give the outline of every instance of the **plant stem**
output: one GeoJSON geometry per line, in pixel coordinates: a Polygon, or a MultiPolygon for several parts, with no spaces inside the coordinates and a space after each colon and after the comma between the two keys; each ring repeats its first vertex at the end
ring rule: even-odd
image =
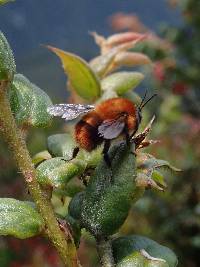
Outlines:
{"type": "Polygon", "coordinates": [[[30,193],[37,206],[38,210],[42,216],[45,223],[46,231],[49,238],[56,248],[63,262],[65,267],[75,267],[80,266],[77,259],[77,255],[75,245],[71,239],[67,240],[65,235],[60,229],[54,213],[53,208],[50,201],[46,197],[40,186],[37,181],[36,175],[36,171],[33,164],[20,130],[16,124],[11,110],[9,101],[7,97],[7,88],[10,84],[6,81],[0,81],[0,131],[12,151],[18,167],[22,173],[24,177],[30,193]]]}
{"type": "Polygon", "coordinates": [[[100,240],[97,240],[97,248],[100,259],[102,266],[103,267],[113,267],[115,266],[114,262],[114,258],[113,257],[111,244],[109,240],[102,239],[98,239],[100,240]]]}

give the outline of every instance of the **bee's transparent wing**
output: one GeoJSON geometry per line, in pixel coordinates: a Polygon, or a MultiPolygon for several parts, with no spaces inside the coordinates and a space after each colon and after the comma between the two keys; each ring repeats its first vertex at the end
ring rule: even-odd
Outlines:
{"type": "Polygon", "coordinates": [[[119,136],[122,132],[125,126],[125,122],[118,120],[105,120],[98,128],[98,132],[99,136],[103,137],[105,139],[113,139],[119,136]]]}
{"type": "Polygon", "coordinates": [[[87,113],[94,109],[94,106],[92,105],[73,104],[72,104],[58,104],[51,106],[47,108],[47,112],[51,115],[56,116],[58,116],[68,121],[68,120],[72,120],[85,113],[87,113]]]}

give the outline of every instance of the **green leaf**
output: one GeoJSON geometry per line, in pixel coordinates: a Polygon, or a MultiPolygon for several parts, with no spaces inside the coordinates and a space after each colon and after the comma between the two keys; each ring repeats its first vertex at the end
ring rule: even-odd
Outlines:
{"type": "Polygon", "coordinates": [[[103,79],[101,83],[102,89],[102,90],[107,91],[109,90],[117,92],[118,95],[122,95],[127,92],[133,89],[144,79],[144,75],[142,73],[138,72],[130,72],[124,71],[122,72],[117,72],[110,75],[103,79]]]}
{"type": "Polygon", "coordinates": [[[94,173],[91,177],[85,193],[81,209],[82,209],[81,216],[81,224],[96,237],[102,236],[106,237],[116,232],[126,219],[132,202],[132,196],[135,186],[135,159],[134,155],[130,153],[130,149],[123,142],[113,147],[109,155],[110,159],[112,159],[112,167],[110,168],[104,159],[97,166],[94,173]]]}
{"type": "Polygon", "coordinates": [[[164,177],[162,173],[156,170],[154,170],[152,174],[152,179],[156,182],[160,184],[161,186],[166,187],[167,187],[167,185],[164,180],[164,177]]]}
{"type": "Polygon", "coordinates": [[[10,2],[14,2],[16,0],[0,0],[0,5],[6,4],[6,3],[10,2]]]}
{"type": "Polygon", "coordinates": [[[86,162],[87,164],[87,168],[95,168],[102,158],[102,154],[103,146],[99,146],[94,150],[93,150],[90,152],[87,151],[82,149],[77,156],[77,159],[80,159],[86,162]]]}
{"type": "Polygon", "coordinates": [[[73,138],[70,134],[66,133],[67,134],[56,134],[48,137],[47,144],[49,152],[53,155],[59,157],[63,157],[66,159],[71,159],[73,155],[74,148],[78,146],[77,145],[73,138]]]}
{"type": "Polygon", "coordinates": [[[71,85],[78,95],[87,100],[93,101],[99,97],[101,93],[101,90],[100,83],[96,75],[91,68],[88,63],[81,58],[74,54],[66,52],[62,50],[55,48],[56,47],[46,46],[59,57],[62,63],[65,73],[68,75],[71,85]]]}
{"type": "Polygon", "coordinates": [[[68,207],[68,211],[69,215],[73,217],[74,219],[79,220],[80,220],[81,216],[81,210],[82,204],[85,194],[85,192],[80,192],[76,194],[71,200],[68,207]]]}
{"type": "Polygon", "coordinates": [[[9,198],[0,198],[0,235],[9,235],[22,239],[28,238],[37,235],[41,233],[44,228],[44,224],[42,219],[39,213],[34,209],[33,204],[33,203],[21,201],[15,199],[9,198]]]}
{"type": "Polygon", "coordinates": [[[147,174],[144,172],[139,172],[137,173],[136,184],[139,189],[147,189],[145,188],[149,189],[150,188],[155,189],[159,191],[164,191],[163,187],[166,187],[164,186],[162,187],[157,184],[156,181],[155,181],[151,178],[152,176],[152,172],[151,172],[147,174]]]}
{"type": "Polygon", "coordinates": [[[76,159],[70,160],[72,161],[67,162],[60,157],[56,157],[45,161],[40,164],[37,168],[37,178],[39,183],[43,186],[50,186],[54,188],[57,188],[62,189],[67,188],[67,183],[74,177],[83,173],[86,167],[86,163],[83,161],[76,159]]]}
{"type": "Polygon", "coordinates": [[[30,82],[27,78],[20,74],[16,74],[14,77],[13,83],[11,87],[9,93],[11,108],[15,116],[16,121],[20,124],[29,125],[37,127],[44,127],[49,125],[51,121],[51,117],[47,111],[47,108],[53,104],[47,94],[35,85],[30,82]]]}
{"type": "Polygon", "coordinates": [[[109,91],[104,91],[102,95],[96,103],[99,103],[106,100],[111,98],[115,98],[118,97],[117,93],[115,91],[107,90],[109,91]]]}
{"type": "Polygon", "coordinates": [[[149,254],[144,251],[136,251],[134,252],[123,259],[115,266],[118,267],[156,267],[169,267],[169,266],[165,260],[157,258],[152,258],[149,254]]]}
{"type": "MultiPolygon", "coordinates": [[[[129,256],[133,253],[137,251],[145,250],[151,257],[153,257],[165,260],[169,267],[173,267],[177,266],[178,262],[177,258],[173,251],[166,247],[161,245],[154,241],[146,237],[137,235],[129,235],[131,236],[126,236],[117,238],[112,241],[113,253],[116,263],[119,263],[124,259],[129,256]]],[[[146,266],[165,266],[167,267],[167,265],[137,265],[136,263],[135,267],[146,266]]],[[[128,265],[119,265],[116,266],[119,267],[126,266],[128,265]]],[[[151,263],[151,261],[148,262],[151,263]]]]}
{"type": "MultiPolygon", "coordinates": [[[[3,80],[5,80],[12,81],[14,74],[16,71],[16,67],[14,58],[13,53],[8,42],[7,41],[3,33],[0,30],[0,81],[3,80]]],[[[5,3],[3,2],[5,1],[1,2],[0,3],[1,4],[5,3]]]]}
{"type": "MultiPolygon", "coordinates": [[[[62,157],[66,160],[70,160],[73,156],[73,152],[77,145],[73,137],[68,133],[64,134],[59,134],[53,135],[48,137],[47,146],[48,144],[48,151],[54,156],[58,157],[62,157]]],[[[86,164],[87,162],[87,167],[91,168],[96,167],[102,157],[102,146],[98,146],[97,149],[94,150],[90,152],[84,151],[86,150],[81,149],[75,159],[79,159],[85,161],[86,164]]]]}
{"type": "Polygon", "coordinates": [[[32,159],[33,164],[36,165],[37,165],[43,161],[51,158],[51,157],[50,153],[46,150],[44,151],[42,151],[40,152],[35,155],[34,156],[32,159]]]}
{"type": "Polygon", "coordinates": [[[151,155],[149,154],[144,153],[140,153],[137,158],[138,164],[138,168],[140,169],[151,170],[165,168],[174,171],[181,171],[181,170],[171,165],[168,161],[157,159],[151,155]]]}
{"type": "Polygon", "coordinates": [[[170,162],[168,162],[163,160],[157,159],[151,155],[147,153],[138,153],[137,158],[137,163],[138,173],[136,183],[137,181],[137,186],[141,188],[153,188],[160,191],[164,191],[164,190],[167,186],[164,180],[164,175],[160,172],[165,169],[173,171],[181,171],[168,163],[170,162]]]}

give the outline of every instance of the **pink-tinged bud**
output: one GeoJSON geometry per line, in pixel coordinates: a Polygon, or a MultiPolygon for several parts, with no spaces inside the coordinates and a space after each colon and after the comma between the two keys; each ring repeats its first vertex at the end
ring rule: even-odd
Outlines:
{"type": "Polygon", "coordinates": [[[101,48],[103,47],[106,41],[106,40],[103,36],[98,34],[95,32],[90,32],[90,34],[94,39],[96,44],[101,48]]]}
{"type": "Polygon", "coordinates": [[[125,44],[118,46],[119,47],[125,46],[128,48],[124,49],[121,49],[122,52],[117,53],[114,59],[107,70],[106,74],[107,74],[123,66],[128,67],[132,67],[140,65],[144,65],[152,63],[149,57],[141,53],[131,52],[126,52],[125,50],[129,49],[134,46],[129,47],[127,46],[130,46],[130,43],[125,44]]]}
{"type": "Polygon", "coordinates": [[[102,48],[102,54],[106,53],[112,49],[117,49],[123,51],[133,48],[137,43],[147,38],[147,35],[143,34],[139,34],[137,38],[132,38],[132,41],[130,38],[129,41],[125,41],[126,40],[128,40],[128,38],[129,37],[124,38],[123,42],[123,37],[119,37],[120,34],[119,33],[118,37],[111,37],[107,39],[102,48]],[[109,43],[108,40],[108,39],[110,39],[109,43]],[[111,39],[110,38],[113,38],[113,40],[111,39]]]}
{"type": "Polygon", "coordinates": [[[151,62],[150,58],[147,56],[141,53],[133,52],[121,52],[117,54],[114,60],[113,66],[112,70],[120,67],[123,66],[131,67],[139,65],[143,65],[150,64],[151,62]]]}
{"type": "Polygon", "coordinates": [[[134,47],[136,43],[143,40],[147,38],[147,34],[142,34],[134,32],[127,32],[123,33],[115,34],[111,36],[106,39],[102,36],[97,34],[96,32],[92,32],[91,34],[94,38],[96,43],[100,48],[101,50],[101,54],[105,54],[109,52],[111,49],[115,48],[119,48],[119,50],[126,50],[134,47]]]}
{"type": "MultiPolygon", "coordinates": [[[[95,58],[89,63],[92,68],[98,76],[102,77],[114,70],[122,65],[129,66],[134,66],[140,64],[147,64],[151,62],[149,58],[146,56],[140,53],[138,53],[124,52],[134,47],[134,45],[140,40],[133,40],[135,41],[128,42],[117,46],[111,49],[99,56],[95,58]],[[127,62],[128,60],[129,54],[141,54],[140,63],[136,64],[123,64],[119,65],[116,61],[117,56],[121,54],[123,59],[123,52],[128,54],[127,57],[127,62]],[[142,59],[143,56],[143,61],[142,59]]],[[[126,55],[125,53],[124,57],[126,57],[126,55]]]]}
{"type": "Polygon", "coordinates": [[[112,47],[117,46],[121,44],[123,44],[125,43],[134,41],[143,39],[147,36],[144,34],[143,34],[135,32],[125,32],[123,33],[115,34],[106,39],[106,45],[112,47]]]}

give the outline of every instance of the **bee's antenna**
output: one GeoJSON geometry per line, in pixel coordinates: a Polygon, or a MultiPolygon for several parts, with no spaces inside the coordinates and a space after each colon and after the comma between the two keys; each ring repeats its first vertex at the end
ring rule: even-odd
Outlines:
{"type": "Polygon", "coordinates": [[[147,95],[147,90],[146,90],[141,102],[138,108],[140,111],[142,108],[142,106],[144,102],[147,95]]]}
{"type": "Polygon", "coordinates": [[[145,103],[144,101],[146,97],[146,92],[145,95],[143,98],[141,103],[139,107],[139,110],[142,110],[144,106],[156,96],[157,96],[157,94],[153,94],[145,103]]]}

